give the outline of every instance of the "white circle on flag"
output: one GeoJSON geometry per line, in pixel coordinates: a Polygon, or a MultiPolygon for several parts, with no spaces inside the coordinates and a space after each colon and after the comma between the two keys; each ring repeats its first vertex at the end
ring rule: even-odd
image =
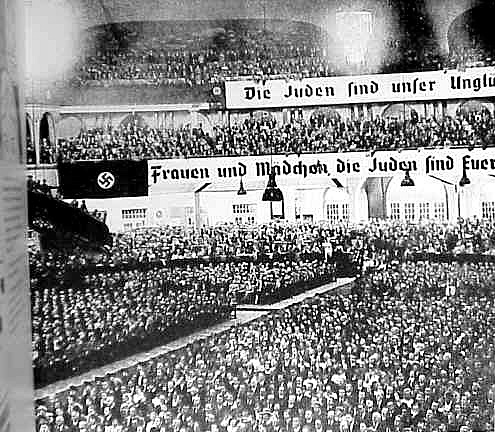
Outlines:
{"type": "Polygon", "coordinates": [[[114,186],[115,182],[115,178],[113,174],[109,172],[103,172],[98,175],[97,180],[98,186],[103,189],[106,190],[110,189],[114,186]]]}

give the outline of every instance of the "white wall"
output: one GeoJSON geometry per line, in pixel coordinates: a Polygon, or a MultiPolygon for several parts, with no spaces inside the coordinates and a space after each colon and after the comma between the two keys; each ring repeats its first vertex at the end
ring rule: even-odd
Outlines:
{"type": "Polygon", "coordinates": [[[482,202],[495,202],[495,178],[489,177],[481,179],[472,179],[472,183],[463,187],[458,189],[459,196],[460,216],[464,218],[469,218],[476,217],[480,218],[483,216],[482,209],[482,202]]]}
{"type": "MultiPolygon", "coordinates": [[[[186,225],[195,226],[195,196],[193,192],[186,193],[175,193],[156,195],[149,197],[138,197],[103,199],[85,199],[88,210],[103,210],[107,212],[107,224],[112,232],[119,232],[124,230],[124,223],[130,223],[143,222],[145,226],[180,225],[186,225]],[[122,210],[146,209],[146,218],[142,220],[124,220],[122,216],[122,210]]],[[[265,223],[271,220],[270,203],[261,201],[264,189],[248,189],[246,195],[238,196],[236,190],[224,191],[211,191],[205,190],[199,193],[200,217],[200,224],[211,226],[222,223],[234,223],[237,215],[233,212],[233,204],[253,204],[257,207],[254,215],[256,223],[265,223]]],[[[302,219],[303,215],[312,215],[315,222],[326,219],[326,204],[337,202],[341,205],[345,203],[350,204],[352,197],[345,189],[339,189],[335,187],[315,187],[311,189],[302,189],[298,186],[281,186],[284,197],[285,220],[296,222],[296,206],[302,219]]],[[[367,210],[367,202],[363,200],[362,205],[364,210],[360,210],[359,219],[367,219],[363,212],[367,210]]],[[[362,190],[358,189],[355,193],[362,195],[362,190]]],[[[355,200],[360,201],[359,197],[354,197],[355,200]]],[[[72,200],[66,200],[69,204],[72,200]]]]}
{"type": "Polygon", "coordinates": [[[297,201],[297,207],[299,207],[300,216],[302,220],[305,215],[313,217],[313,221],[316,222],[321,221],[325,219],[324,210],[324,196],[327,188],[317,188],[315,189],[298,189],[296,193],[297,201]]]}
{"type": "MultiPolygon", "coordinates": [[[[194,197],[192,193],[176,194],[158,195],[151,197],[137,197],[105,199],[86,199],[87,208],[91,211],[95,209],[107,211],[107,224],[111,232],[121,232],[124,228],[124,223],[137,222],[130,220],[124,220],[122,217],[122,210],[135,209],[146,209],[146,218],[142,221],[146,226],[177,225],[194,224],[194,197]]],[[[65,200],[69,202],[72,200],[65,200]]]]}
{"type": "MultiPolygon", "coordinates": [[[[347,220],[350,220],[351,214],[351,198],[348,192],[345,188],[330,187],[326,190],[324,194],[323,207],[323,218],[326,219],[328,218],[327,210],[327,206],[332,205],[338,205],[338,216],[339,220],[344,220],[344,212],[347,208],[347,220]]],[[[355,193],[361,193],[357,189],[355,193]]]]}
{"type": "Polygon", "coordinates": [[[247,194],[242,196],[237,195],[237,191],[218,191],[213,192],[209,191],[200,192],[200,205],[204,213],[206,223],[211,226],[221,223],[234,223],[236,216],[233,212],[233,205],[238,204],[251,204],[256,206],[256,210],[253,215],[255,218],[255,223],[264,223],[270,221],[270,208],[269,203],[262,201],[263,189],[256,190],[247,190],[247,194]]]}
{"type": "MultiPolygon", "coordinates": [[[[248,190],[246,195],[242,196],[238,196],[236,191],[220,192],[211,192],[205,191],[200,193],[200,199],[201,207],[204,211],[209,225],[213,225],[226,222],[234,222],[236,216],[233,212],[233,204],[256,204],[256,223],[265,223],[271,220],[270,204],[262,201],[262,197],[264,189],[257,190],[248,190]]],[[[328,188],[301,189],[294,187],[281,187],[284,197],[284,204],[285,220],[293,222],[296,220],[296,206],[301,218],[305,215],[311,215],[315,222],[326,219],[325,208],[325,193],[328,188]]],[[[331,189],[339,190],[336,187],[331,189]]]]}
{"type": "Polygon", "coordinates": [[[448,202],[443,183],[427,177],[412,177],[416,186],[410,187],[401,187],[402,178],[397,176],[392,179],[387,190],[386,198],[387,210],[387,216],[391,217],[391,207],[392,203],[398,203],[400,207],[400,218],[404,220],[404,207],[406,203],[414,203],[415,220],[419,220],[419,207],[421,203],[429,203],[430,219],[433,219],[435,203],[443,203],[445,211],[445,219],[447,215],[448,202]]]}

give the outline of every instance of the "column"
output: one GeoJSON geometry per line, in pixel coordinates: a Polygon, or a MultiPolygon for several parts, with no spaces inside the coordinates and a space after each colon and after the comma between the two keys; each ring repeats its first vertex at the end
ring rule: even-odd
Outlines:
{"type": "Polygon", "coordinates": [[[34,111],[32,116],[31,135],[31,139],[32,138],[35,149],[36,159],[37,166],[40,162],[40,143],[39,134],[40,122],[39,113],[35,112],[34,111]]]}
{"type": "Polygon", "coordinates": [[[365,179],[357,177],[347,178],[346,190],[349,196],[349,223],[357,223],[363,220],[367,220],[369,216],[368,211],[367,195],[364,189],[365,179]]]}
{"type": "Polygon", "coordinates": [[[199,232],[201,228],[201,212],[200,195],[201,191],[195,191],[194,194],[194,227],[197,232],[199,232]]]}
{"type": "Polygon", "coordinates": [[[296,204],[296,191],[294,187],[284,187],[280,186],[284,196],[284,203],[285,219],[290,222],[295,222],[296,218],[295,206],[296,204]]]}
{"type": "Polygon", "coordinates": [[[459,217],[460,213],[459,204],[460,203],[459,198],[459,187],[457,184],[456,186],[446,187],[446,199],[448,206],[448,213],[447,218],[449,222],[455,223],[459,217]]]}
{"type": "Polygon", "coordinates": [[[189,111],[190,117],[191,128],[196,128],[198,125],[198,111],[196,110],[193,110],[189,111]]]}

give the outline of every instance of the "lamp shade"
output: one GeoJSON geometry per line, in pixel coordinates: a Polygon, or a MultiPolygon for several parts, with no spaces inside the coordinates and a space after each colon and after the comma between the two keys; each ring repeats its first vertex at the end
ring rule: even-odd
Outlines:
{"type": "Polygon", "coordinates": [[[459,186],[463,187],[464,186],[469,185],[471,182],[469,178],[467,177],[466,170],[463,170],[463,175],[459,183],[459,186]]]}
{"type": "Polygon", "coordinates": [[[240,184],[239,189],[237,193],[237,195],[246,195],[247,193],[244,187],[243,182],[241,177],[240,182],[240,184]]]}
{"type": "Polygon", "coordinates": [[[405,173],[405,176],[401,183],[401,186],[404,187],[413,187],[416,185],[410,176],[409,170],[408,169],[405,173]]]}
{"type": "Polygon", "coordinates": [[[269,175],[269,178],[267,186],[263,194],[262,201],[274,202],[283,200],[283,194],[281,190],[277,186],[275,178],[275,172],[272,171],[269,175]]]}

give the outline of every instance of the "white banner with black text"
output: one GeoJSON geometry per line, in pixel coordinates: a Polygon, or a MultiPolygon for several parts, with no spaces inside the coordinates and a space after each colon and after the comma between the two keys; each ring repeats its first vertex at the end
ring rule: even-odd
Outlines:
{"type": "Polygon", "coordinates": [[[231,109],[260,109],[265,108],[355,104],[387,102],[427,101],[488,97],[495,96],[495,67],[484,67],[482,68],[471,68],[464,71],[452,70],[398,74],[383,74],[359,76],[348,76],[294,80],[277,79],[258,82],[253,80],[235,81],[226,82],[226,108],[231,109]]]}
{"type": "Polygon", "coordinates": [[[246,184],[257,183],[267,178],[271,165],[276,173],[278,182],[289,185],[322,184],[337,179],[344,182],[349,178],[387,177],[404,176],[405,171],[410,171],[411,176],[433,176],[452,183],[457,183],[465,170],[469,177],[476,178],[483,176],[495,177],[495,148],[469,150],[464,148],[460,149],[431,149],[392,151],[382,151],[374,153],[359,152],[306,154],[285,156],[281,155],[273,156],[272,163],[270,156],[226,157],[152,160],[148,161],[148,194],[153,195],[188,189],[192,191],[208,182],[218,186],[233,186],[239,183],[241,176],[246,184]]]}

